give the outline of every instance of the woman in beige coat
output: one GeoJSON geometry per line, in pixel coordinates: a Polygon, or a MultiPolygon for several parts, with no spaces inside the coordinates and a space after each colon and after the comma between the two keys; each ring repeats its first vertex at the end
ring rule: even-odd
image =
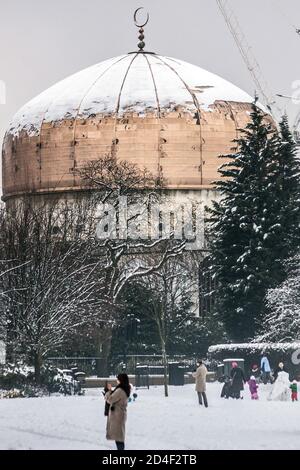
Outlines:
{"type": "Polygon", "coordinates": [[[106,436],[107,440],[115,440],[117,448],[117,450],[125,450],[125,427],[127,415],[127,409],[128,399],[130,395],[130,386],[127,374],[119,374],[117,377],[117,386],[113,391],[110,383],[108,386],[108,391],[105,396],[106,402],[110,405],[107,423],[106,436]]]}
{"type": "Polygon", "coordinates": [[[204,406],[208,408],[208,403],[206,393],[206,381],[207,369],[205,365],[204,365],[202,361],[199,361],[197,365],[198,366],[196,372],[193,373],[193,376],[196,380],[196,386],[195,388],[198,394],[199,404],[202,405],[204,401],[204,406]]]}

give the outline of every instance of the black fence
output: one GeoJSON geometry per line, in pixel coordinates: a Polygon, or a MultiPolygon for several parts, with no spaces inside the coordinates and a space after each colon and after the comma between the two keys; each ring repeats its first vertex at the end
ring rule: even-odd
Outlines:
{"type": "MultiPolygon", "coordinates": [[[[122,355],[115,356],[111,358],[109,368],[109,375],[115,375],[121,372],[125,372],[131,375],[136,375],[136,371],[139,366],[143,366],[147,368],[147,374],[151,376],[163,375],[164,373],[163,357],[160,355],[155,355],[130,355],[126,356],[122,355]]],[[[76,367],[89,376],[97,376],[97,360],[101,360],[103,358],[94,356],[96,357],[51,357],[47,358],[47,362],[52,365],[61,369],[71,369],[76,367]]],[[[167,361],[169,365],[169,372],[172,377],[172,363],[175,363],[182,368],[183,373],[191,372],[195,370],[196,367],[197,357],[186,356],[182,355],[167,355],[167,361]]]]}
{"type": "MultiPolygon", "coordinates": [[[[137,388],[148,388],[149,390],[150,385],[155,385],[155,377],[164,375],[164,367],[162,366],[151,367],[147,365],[137,365],[135,371],[135,384],[137,388]]],[[[168,383],[169,385],[178,386],[183,386],[185,383],[185,373],[189,371],[189,366],[182,365],[182,363],[178,362],[170,362],[167,367],[168,383]]]]}
{"type": "MultiPolygon", "coordinates": [[[[123,356],[121,355],[113,357],[111,361],[111,368],[114,372],[112,373],[118,373],[124,371],[129,374],[136,374],[136,368],[140,366],[144,366],[148,367],[148,371],[149,375],[161,375],[164,373],[163,356],[159,355],[151,354],[153,355],[131,355],[123,356]]],[[[167,360],[168,364],[175,363],[179,364],[179,366],[184,368],[185,372],[191,372],[195,370],[198,356],[193,357],[189,356],[181,355],[168,355],[167,360]]]]}

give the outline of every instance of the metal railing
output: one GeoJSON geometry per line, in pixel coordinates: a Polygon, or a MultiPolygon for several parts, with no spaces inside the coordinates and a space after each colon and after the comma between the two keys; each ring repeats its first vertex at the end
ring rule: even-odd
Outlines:
{"type": "MultiPolygon", "coordinates": [[[[150,354],[146,355],[115,355],[110,358],[110,374],[116,374],[126,370],[127,374],[135,374],[136,368],[139,365],[145,365],[149,367],[149,373],[153,375],[158,375],[162,373],[163,363],[163,359],[162,355],[156,354],[150,354]]],[[[73,367],[77,367],[88,375],[97,375],[97,360],[103,359],[102,357],[92,356],[87,357],[81,356],[74,356],[62,357],[48,357],[47,362],[56,367],[63,369],[69,369],[73,367]]],[[[182,365],[185,366],[187,371],[194,370],[198,356],[174,355],[167,355],[167,362],[178,362],[182,365]]]]}

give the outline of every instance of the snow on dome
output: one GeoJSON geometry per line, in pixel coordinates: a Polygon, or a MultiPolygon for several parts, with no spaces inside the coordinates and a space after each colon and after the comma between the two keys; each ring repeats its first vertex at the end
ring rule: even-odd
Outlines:
{"type": "Polygon", "coordinates": [[[107,60],[83,70],[61,81],[36,97],[20,109],[14,117],[7,133],[17,137],[22,131],[31,136],[39,135],[42,124],[71,119],[86,118],[96,115],[115,115],[119,117],[129,112],[143,117],[146,112],[153,111],[158,117],[162,114],[180,108],[194,114],[196,109],[211,110],[211,106],[217,101],[224,101],[246,103],[251,103],[253,98],[234,85],[218,76],[199,67],[180,60],[149,53],[132,53],[107,60]]]}

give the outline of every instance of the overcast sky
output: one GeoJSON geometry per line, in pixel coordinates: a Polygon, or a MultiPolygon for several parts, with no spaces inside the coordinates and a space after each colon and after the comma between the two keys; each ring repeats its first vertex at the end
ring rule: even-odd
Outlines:
{"type": "MultiPolygon", "coordinates": [[[[150,12],[150,21],[146,28],[146,49],[193,63],[222,76],[253,95],[255,86],[214,0],[53,0],[49,2],[36,0],[1,0],[0,9],[0,79],[6,83],[6,105],[0,104],[0,141],[12,115],[26,102],[42,91],[61,79],[92,64],[136,49],[137,39],[137,30],[133,23],[133,11],[142,5],[150,12]]],[[[293,28],[293,23],[300,28],[300,0],[229,0],[273,93],[292,94],[292,82],[300,79],[300,37],[293,28]]],[[[287,101],[281,100],[281,104],[293,121],[300,107],[287,101]]]]}

